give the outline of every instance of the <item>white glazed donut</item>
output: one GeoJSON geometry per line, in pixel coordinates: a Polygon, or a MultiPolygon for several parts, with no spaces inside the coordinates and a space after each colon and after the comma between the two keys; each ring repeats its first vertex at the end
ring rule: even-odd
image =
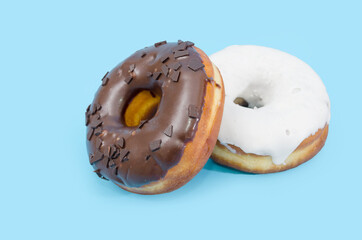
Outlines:
{"type": "Polygon", "coordinates": [[[216,147],[215,148],[212,157],[216,162],[244,171],[258,173],[279,172],[297,166],[313,157],[323,146],[327,136],[330,117],[330,103],[328,95],[322,81],[312,68],[299,59],[282,51],[260,46],[241,46],[235,45],[214,54],[210,57],[219,69],[224,80],[225,88],[225,100],[224,113],[216,147]]]}

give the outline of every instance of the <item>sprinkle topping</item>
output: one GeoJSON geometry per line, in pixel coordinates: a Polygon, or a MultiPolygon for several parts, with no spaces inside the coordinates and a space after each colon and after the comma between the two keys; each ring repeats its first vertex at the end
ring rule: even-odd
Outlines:
{"type": "Polygon", "coordinates": [[[164,130],[164,134],[169,137],[172,137],[173,129],[173,125],[171,125],[164,130]]]}
{"type": "Polygon", "coordinates": [[[200,114],[200,112],[199,108],[194,105],[190,105],[188,108],[188,116],[191,118],[199,118],[200,114]]]}
{"type": "Polygon", "coordinates": [[[153,45],[156,47],[158,47],[167,43],[167,41],[160,41],[162,42],[158,42],[153,45]]]}
{"type": "Polygon", "coordinates": [[[129,76],[125,78],[125,82],[128,84],[130,84],[133,79],[133,77],[131,76],[129,76]]]}
{"type": "Polygon", "coordinates": [[[196,59],[191,59],[188,64],[188,66],[191,70],[196,71],[197,71],[204,67],[204,64],[200,61],[202,60],[196,59]]]}
{"type": "Polygon", "coordinates": [[[156,140],[152,142],[151,142],[149,146],[151,151],[154,152],[160,149],[161,147],[162,140],[158,139],[160,140],[156,140]]]}
{"type": "Polygon", "coordinates": [[[180,72],[178,71],[174,71],[171,75],[171,77],[170,77],[173,82],[177,82],[179,78],[180,74],[180,72]]]}

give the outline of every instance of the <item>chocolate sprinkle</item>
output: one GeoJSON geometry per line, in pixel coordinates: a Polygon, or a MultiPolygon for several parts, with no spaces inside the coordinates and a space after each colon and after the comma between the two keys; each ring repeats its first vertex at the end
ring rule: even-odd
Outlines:
{"type": "Polygon", "coordinates": [[[174,71],[171,76],[172,77],[170,77],[172,81],[177,82],[179,78],[180,74],[180,72],[178,71],[174,71]]]}
{"type": "Polygon", "coordinates": [[[142,52],[141,54],[141,58],[145,57],[146,56],[146,52],[142,52]]]}
{"type": "Polygon", "coordinates": [[[94,131],[94,130],[92,127],[89,131],[88,129],[87,138],[89,141],[90,141],[93,135],[94,131]]]}
{"type": "Polygon", "coordinates": [[[186,50],[182,50],[180,51],[176,51],[174,55],[175,58],[183,57],[184,56],[189,56],[189,52],[186,50]]]}
{"type": "Polygon", "coordinates": [[[197,71],[205,66],[204,65],[199,59],[191,59],[188,64],[188,66],[191,70],[196,71],[197,71]]]}
{"type": "Polygon", "coordinates": [[[161,69],[163,74],[166,76],[168,75],[169,69],[166,65],[162,65],[161,69]]]}
{"type": "Polygon", "coordinates": [[[112,168],[117,165],[116,164],[112,159],[109,159],[108,163],[108,167],[112,168]]]}
{"type": "Polygon", "coordinates": [[[94,135],[98,136],[102,133],[103,129],[101,126],[99,128],[98,126],[95,130],[94,128],[94,135]]]}
{"type": "Polygon", "coordinates": [[[156,47],[158,47],[167,43],[167,41],[160,41],[162,42],[158,42],[153,45],[156,47]]]}
{"type": "Polygon", "coordinates": [[[102,176],[100,173],[100,171],[102,170],[98,169],[94,171],[97,175],[100,179],[102,176]]]}
{"type": "Polygon", "coordinates": [[[169,56],[165,56],[160,59],[162,63],[166,62],[169,58],[169,56]]]}
{"type": "Polygon", "coordinates": [[[86,113],[88,113],[91,107],[91,104],[89,104],[86,110],[86,113]]]}
{"type": "Polygon", "coordinates": [[[107,181],[109,180],[106,178],[100,173],[101,169],[98,169],[94,171],[97,175],[98,177],[104,180],[108,180],[107,181]]]}
{"type": "Polygon", "coordinates": [[[120,149],[117,147],[115,147],[115,150],[112,155],[111,158],[114,159],[118,158],[118,157],[120,154],[120,149]]]}
{"type": "Polygon", "coordinates": [[[92,128],[96,128],[103,124],[103,123],[101,119],[97,119],[93,121],[92,121],[90,125],[92,128]]]}
{"type": "Polygon", "coordinates": [[[161,147],[162,140],[160,139],[158,140],[156,140],[150,143],[149,146],[151,151],[154,152],[160,149],[161,147]]]}
{"type": "Polygon", "coordinates": [[[101,110],[102,106],[99,104],[95,103],[94,105],[93,103],[92,110],[92,115],[94,115],[96,113],[100,110],[101,110]]]}
{"type": "Polygon", "coordinates": [[[178,62],[176,62],[168,66],[175,70],[178,70],[182,65],[178,62]]]}
{"type": "Polygon", "coordinates": [[[123,160],[129,153],[129,151],[125,149],[123,149],[120,151],[120,155],[119,157],[123,162],[123,160]]]}
{"type": "Polygon", "coordinates": [[[108,155],[111,159],[114,154],[116,150],[116,147],[114,146],[108,146],[108,155]]]}
{"type": "Polygon", "coordinates": [[[102,86],[105,86],[108,82],[109,78],[107,77],[105,76],[107,76],[109,72],[107,72],[102,79],[102,86]]]}
{"type": "Polygon", "coordinates": [[[90,114],[94,115],[98,110],[97,109],[97,104],[96,103],[92,105],[91,110],[92,108],[92,113],[90,114]]]}
{"type": "Polygon", "coordinates": [[[96,104],[97,111],[100,111],[102,107],[100,104],[96,104]]]}
{"type": "Polygon", "coordinates": [[[109,72],[108,72],[103,76],[102,81],[105,79],[109,72]]]}
{"type": "Polygon", "coordinates": [[[102,80],[102,86],[104,86],[108,83],[109,79],[108,77],[102,80]]]}
{"type": "Polygon", "coordinates": [[[151,156],[152,155],[147,155],[146,158],[146,160],[149,160],[151,156]]]}
{"type": "Polygon", "coordinates": [[[172,137],[173,129],[173,125],[171,125],[164,130],[164,134],[169,137],[172,137]]]}
{"type": "Polygon", "coordinates": [[[103,143],[102,139],[98,138],[97,137],[96,144],[96,149],[100,149],[103,144],[103,143]]]}
{"type": "Polygon", "coordinates": [[[131,64],[129,68],[129,72],[133,72],[135,68],[135,64],[131,64]]]}
{"type": "Polygon", "coordinates": [[[186,43],[187,47],[191,47],[194,46],[194,43],[190,41],[186,41],[186,43]]]}
{"type": "Polygon", "coordinates": [[[186,42],[183,42],[179,44],[179,50],[186,50],[187,48],[188,47],[186,42]]]}
{"type": "Polygon", "coordinates": [[[90,120],[88,110],[85,114],[85,125],[88,126],[90,120]]]}
{"type": "Polygon", "coordinates": [[[104,154],[98,151],[97,150],[93,158],[90,160],[90,164],[92,164],[101,160],[104,158],[104,154]]]}
{"type": "Polygon", "coordinates": [[[117,177],[118,173],[118,167],[119,169],[118,164],[116,168],[115,167],[114,175],[116,175],[117,177]]]}
{"type": "Polygon", "coordinates": [[[126,83],[129,84],[130,84],[133,79],[133,77],[132,76],[128,76],[125,80],[126,83]]]}
{"type": "Polygon", "coordinates": [[[120,148],[124,148],[125,144],[125,139],[122,137],[118,140],[117,141],[115,144],[116,146],[120,148]]]}
{"type": "Polygon", "coordinates": [[[154,72],[153,74],[153,78],[156,80],[158,80],[162,73],[160,72],[154,72]]]}
{"type": "Polygon", "coordinates": [[[174,52],[178,51],[182,51],[187,49],[187,45],[186,42],[182,42],[178,44],[178,46],[173,49],[174,52]]]}
{"type": "Polygon", "coordinates": [[[146,75],[148,77],[152,77],[153,73],[152,75],[152,72],[147,72],[146,75]]]}
{"type": "Polygon", "coordinates": [[[199,108],[194,105],[190,105],[188,108],[188,116],[191,118],[199,118],[200,114],[199,108]]]}

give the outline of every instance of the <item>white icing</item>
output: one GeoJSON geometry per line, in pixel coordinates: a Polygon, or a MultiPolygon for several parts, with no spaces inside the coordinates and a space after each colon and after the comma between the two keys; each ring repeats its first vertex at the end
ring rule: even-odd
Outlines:
{"type": "Polygon", "coordinates": [[[234,45],[214,54],[210,57],[212,61],[219,69],[223,78],[225,87],[225,99],[224,112],[220,132],[218,138],[220,142],[232,144],[241,148],[244,152],[271,156],[274,163],[278,165],[284,163],[287,158],[298,146],[303,140],[325,126],[330,121],[330,101],[323,82],[310,66],[294,56],[278,50],[259,46],[244,46],[234,45]],[[248,108],[237,105],[233,100],[238,97],[243,97],[249,104],[248,108]]]}
{"type": "Polygon", "coordinates": [[[227,144],[220,141],[219,141],[221,145],[225,146],[229,151],[235,154],[238,152],[227,144]]]}

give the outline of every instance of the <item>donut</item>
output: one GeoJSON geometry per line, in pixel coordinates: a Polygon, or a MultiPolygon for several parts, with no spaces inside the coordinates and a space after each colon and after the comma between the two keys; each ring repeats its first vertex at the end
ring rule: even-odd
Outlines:
{"type": "Polygon", "coordinates": [[[330,115],[330,102],[326,89],[321,80],[311,67],[296,57],[275,49],[258,46],[243,46],[237,45],[228,47],[210,56],[213,63],[219,68],[225,84],[225,100],[224,113],[216,146],[212,154],[212,159],[220,164],[246,172],[257,173],[269,173],[283,171],[297,166],[307,161],[317,154],[324,145],[328,134],[330,115]]]}
{"type": "Polygon", "coordinates": [[[200,171],[207,161],[216,143],[222,117],[224,98],[224,89],[222,79],[218,70],[205,53],[188,41],[180,41],[173,43],[163,41],[137,51],[110,71],[106,73],[92,103],[86,110],[87,142],[87,149],[89,156],[89,161],[96,174],[102,179],[111,181],[120,187],[130,192],[142,194],[158,194],[172,191],[182,186],[190,180],[200,171]]]}

